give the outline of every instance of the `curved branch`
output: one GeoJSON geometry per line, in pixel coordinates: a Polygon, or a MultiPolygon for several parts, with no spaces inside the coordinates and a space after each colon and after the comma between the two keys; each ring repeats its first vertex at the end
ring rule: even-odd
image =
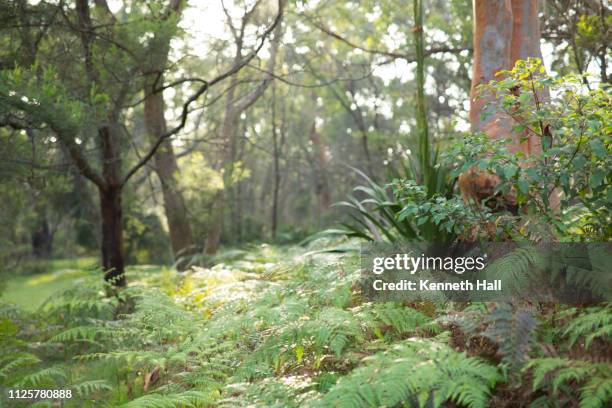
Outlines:
{"type": "Polygon", "coordinates": [[[257,55],[265,43],[266,39],[275,29],[280,22],[283,12],[283,0],[278,0],[278,13],[270,27],[262,34],[260,42],[256,48],[238,63],[229,70],[210,81],[206,81],[199,87],[197,91],[186,100],[182,108],[179,124],[159,137],[150,149],[148,153],[143,156],[125,175],[120,185],[123,187],[131,177],[151,159],[155,153],[165,140],[176,134],[185,127],[190,110],[188,109],[192,103],[196,101],[212,86],[237,73],[244,67],[249,64],[252,59],[257,55]]]}
{"type": "MultiPolygon", "coordinates": [[[[370,54],[381,55],[387,56],[396,59],[403,59],[409,62],[414,62],[417,60],[416,55],[394,51],[390,51],[367,48],[356,44],[325,26],[319,22],[315,20],[315,18],[304,13],[301,14],[316,28],[325,34],[347,45],[352,48],[360,50],[370,54]]],[[[473,46],[466,45],[461,47],[438,46],[432,47],[424,51],[424,55],[425,57],[440,53],[459,53],[463,51],[471,51],[473,46]]]]}

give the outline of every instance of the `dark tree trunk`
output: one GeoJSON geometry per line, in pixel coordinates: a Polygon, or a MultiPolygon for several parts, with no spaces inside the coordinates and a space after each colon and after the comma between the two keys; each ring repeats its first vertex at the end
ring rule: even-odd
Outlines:
{"type": "Polygon", "coordinates": [[[123,244],[122,211],[121,158],[120,154],[121,148],[118,132],[119,125],[113,122],[99,129],[99,133],[103,163],[103,174],[105,183],[98,186],[100,198],[102,241],[101,249],[102,255],[102,266],[104,270],[106,281],[117,287],[124,287],[127,283],[124,272],[124,248],[123,244]]]}
{"type": "Polygon", "coordinates": [[[53,234],[50,227],[49,228],[49,223],[45,216],[43,217],[38,224],[35,230],[32,234],[32,250],[35,257],[40,258],[47,258],[51,256],[52,250],[53,234]]]}
{"type": "Polygon", "coordinates": [[[121,187],[111,186],[99,191],[100,197],[102,240],[101,250],[102,254],[102,266],[105,272],[105,280],[115,286],[120,287],[126,286],[126,281],[124,271],[124,262],[123,241],[121,187]]]}

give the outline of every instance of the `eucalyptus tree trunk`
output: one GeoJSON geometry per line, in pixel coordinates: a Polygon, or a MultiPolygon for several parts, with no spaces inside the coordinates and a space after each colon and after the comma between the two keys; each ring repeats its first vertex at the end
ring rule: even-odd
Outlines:
{"type": "MultiPolygon", "coordinates": [[[[172,250],[175,258],[188,253],[195,246],[191,227],[189,223],[187,209],[182,194],[178,186],[178,179],[179,169],[171,142],[168,138],[162,144],[154,156],[154,166],[161,183],[163,198],[164,209],[167,220],[172,250]]],[[[164,116],[165,106],[162,92],[155,90],[153,84],[145,85],[144,116],[147,133],[152,142],[156,140],[167,131],[166,121],[164,116]]]]}
{"type": "Polygon", "coordinates": [[[285,132],[286,124],[286,120],[285,107],[282,108],[281,120],[282,120],[280,128],[276,126],[276,88],[273,83],[271,119],[273,150],[273,197],[271,215],[271,233],[273,240],[276,236],[278,227],[279,199],[282,177],[280,161],[282,154],[286,138],[285,132]]]}
{"type": "MultiPolygon", "coordinates": [[[[221,166],[223,173],[223,189],[219,190],[214,196],[211,214],[211,219],[204,247],[204,253],[208,255],[213,255],[218,251],[220,243],[221,233],[223,228],[226,204],[228,191],[231,187],[234,162],[236,147],[236,131],[239,114],[232,106],[234,101],[235,89],[237,85],[237,79],[234,75],[230,82],[229,90],[226,96],[224,118],[221,127],[221,134],[223,139],[222,160],[221,166]]],[[[240,53],[234,58],[237,60],[242,57],[240,53]]]]}
{"type": "Polygon", "coordinates": [[[477,99],[477,86],[499,78],[495,76],[499,71],[512,69],[517,60],[532,57],[542,58],[540,47],[540,31],[538,13],[538,1],[530,0],[513,0],[493,1],[475,0],[474,5],[475,26],[474,31],[474,59],[472,81],[470,96],[471,103],[470,114],[470,120],[473,131],[482,131],[492,138],[512,138],[513,143],[510,149],[514,151],[522,151],[527,154],[539,152],[539,139],[533,135],[523,143],[519,142],[522,135],[512,134],[511,129],[514,124],[512,118],[504,112],[498,111],[485,118],[481,116],[484,111],[484,106],[493,102],[493,95],[482,95],[477,99]]]}
{"type": "MultiPolygon", "coordinates": [[[[513,133],[512,128],[515,123],[507,113],[498,110],[487,116],[483,116],[486,105],[495,103],[494,95],[478,95],[478,86],[492,80],[499,79],[496,75],[499,71],[512,69],[517,60],[532,57],[542,58],[540,47],[540,30],[538,14],[539,1],[533,0],[474,0],[474,58],[472,80],[470,95],[470,121],[473,132],[482,132],[494,139],[507,139],[511,141],[507,149],[513,152],[522,152],[528,155],[541,153],[541,145],[538,136],[513,133]]],[[[459,186],[465,199],[474,199],[478,202],[489,197],[500,180],[497,176],[474,169],[471,169],[459,176],[459,186]]],[[[513,197],[507,197],[511,202],[513,197]]]]}
{"type": "MultiPolygon", "coordinates": [[[[154,157],[154,168],[160,180],[162,190],[164,209],[167,221],[173,255],[175,259],[190,253],[194,249],[195,244],[186,206],[178,181],[179,169],[172,144],[170,139],[166,139],[156,151],[154,157]]],[[[144,86],[144,115],[145,127],[149,138],[152,144],[168,131],[165,116],[165,103],[163,94],[164,76],[170,48],[171,35],[163,33],[155,36],[149,45],[149,51],[143,67],[143,73],[148,74],[144,86]]],[[[167,24],[173,13],[179,13],[184,1],[180,0],[172,0],[168,9],[162,17],[162,23],[167,24]]]]}

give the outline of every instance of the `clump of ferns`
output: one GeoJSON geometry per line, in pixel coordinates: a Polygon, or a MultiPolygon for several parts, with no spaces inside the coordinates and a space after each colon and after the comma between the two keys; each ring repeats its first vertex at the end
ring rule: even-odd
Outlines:
{"type": "Polygon", "coordinates": [[[363,359],[363,365],[338,380],[315,406],[330,407],[366,407],[389,406],[440,407],[450,402],[463,407],[488,407],[491,393],[496,384],[501,380],[501,376],[496,368],[477,358],[469,357],[464,353],[458,353],[440,340],[411,338],[398,343],[391,348],[363,359]]]}
{"type": "Polygon", "coordinates": [[[565,322],[557,330],[555,334],[568,341],[568,347],[572,347],[577,346],[586,352],[594,351],[597,355],[599,359],[612,360],[612,304],[606,304],[583,308],[570,308],[563,311],[559,314],[559,320],[565,322]],[[608,350],[608,353],[602,353],[602,350],[608,350]]]}
{"type": "Polygon", "coordinates": [[[433,318],[416,309],[397,302],[386,302],[384,303],[367,304],[371,306],[371,315],[363,317],[373,323],[373,331],[377,338],[391,340],[405,338],[409,336],[429,337],[440,333],[442,329],[433,318]]]}
{"type": "Polygon", "coordinates": [[[269,377],[255,383],[250,383],[242,382],[229,384],[224,391],[224,397],[217,402],[218,407],[226,408],[241,407],[245,406],[256,407],[295,408],[309,406],[309,402],[320,396],[316,390],[316,384],[312,382],[311,378],[307,376],[297,375],[289,375],[282,377],[269,377]]]}
{"type": "Polygon", "coordinates": [[[560,406],[578,406],[582,408],[600,408],[609,407],[612,402],[612,366],[609,362],[595,363],[589,361],[555,357],[533,359],[528,362],[523,369],[523,374],[530,374],[532,378],[532,390],[535,398],[530,406],[537,407],[560,406]]]}
{"type": "Polygon", "coordinates": [[[96,319],[109,320],[114,318],[116,309],[120,303],[116,297],[106,297],[103,285],[91,282],[85,282],[85,283],[63,291],[51,297],[42,304],[41,309],[48,321],[60,323],[64,322],[79,323],[92,318],[96,319]]]}
{"type": "Polygon", "coordinates": [[[461,312],[442,316],[436,320],[442,325],[449,328],[456,335],[451,340],[451,344],[467,350],[472,354],[485,357],[499,363],[503,373],[512,378],[516,378],[529,356],[537,339],[537,333],[538,321],[532,309],[526,305],[513,304],[508,302],[502,302],[489,305],[482,303],[474,303],[461,312]],[[457,343],[457,339],[463,338],[463,345],[457,343]],[[457,329],[462,336],[457,336],[457,329]]]}
{"type": "MultiPolygon", "coordinates": [[[[106,322],[92,320],[91,325],[72,327],[54,336],[50,341],[60,343],[87,342],[98,347],[91,347],[85,352],[76,356],[72,359],[83,368],[96,369],[104,378],[95,378],[101,380],[114,379],[118,384],[122,384],[130,390],[131,397],[154,388],[182,382],[174,379],[180,373],[196,370],[199,366],[194,360],[195,354],[187,350],[201,325],[198,317],[174,304],[166,295],[154,290],[135,290],[130,294],[135,300],[135,309],[133,313],[121,316],[119,320],[106,322]]],[[[192,386],[187,384],[185,388],[192,386]]]]}
{"type": "Polygon", "coordinates": [[[339,357],[350,346],[363,343],[364,339],[364,326],[351,312],[333,307],[323,308],[314,318],[304,314],[295,321],[274,327],[268,333],[246,362],[243,371],[248,378],[262,370],[261,374],[267,374],[262,368],[266,368],[277,375],[304,364],[314,369],[318,369],[325,358],[331,356],[339,357]]]}

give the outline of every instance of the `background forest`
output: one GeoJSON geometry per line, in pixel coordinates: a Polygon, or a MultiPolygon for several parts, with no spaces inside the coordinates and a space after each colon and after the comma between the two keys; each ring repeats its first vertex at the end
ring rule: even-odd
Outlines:
{"type": "MultiPolygon", "coordinates": [[[[612,131],[609,65],[612,16],[607,0],[400,1],[194,0],[101,0],[49,1],[4,0],[0,2],[0,405],[11,406],[259,406],[408,407],[564,406],[603,407],[612,405],[612,311],[609,304],[403,302],[369,302],[360,290],[360,244],[368,241],[453,243],[485,241],[609,242],[612,235],[612,131]],[[15,397],[14,390],[65,390],[62,395],[15,397]]],[[[604,264],[603,281],[586,283],[606,301],[612,278],[604,264]]],[[[532,271],[534,259],[521,258],[512,263],[513,270],[532,271]]]]}

